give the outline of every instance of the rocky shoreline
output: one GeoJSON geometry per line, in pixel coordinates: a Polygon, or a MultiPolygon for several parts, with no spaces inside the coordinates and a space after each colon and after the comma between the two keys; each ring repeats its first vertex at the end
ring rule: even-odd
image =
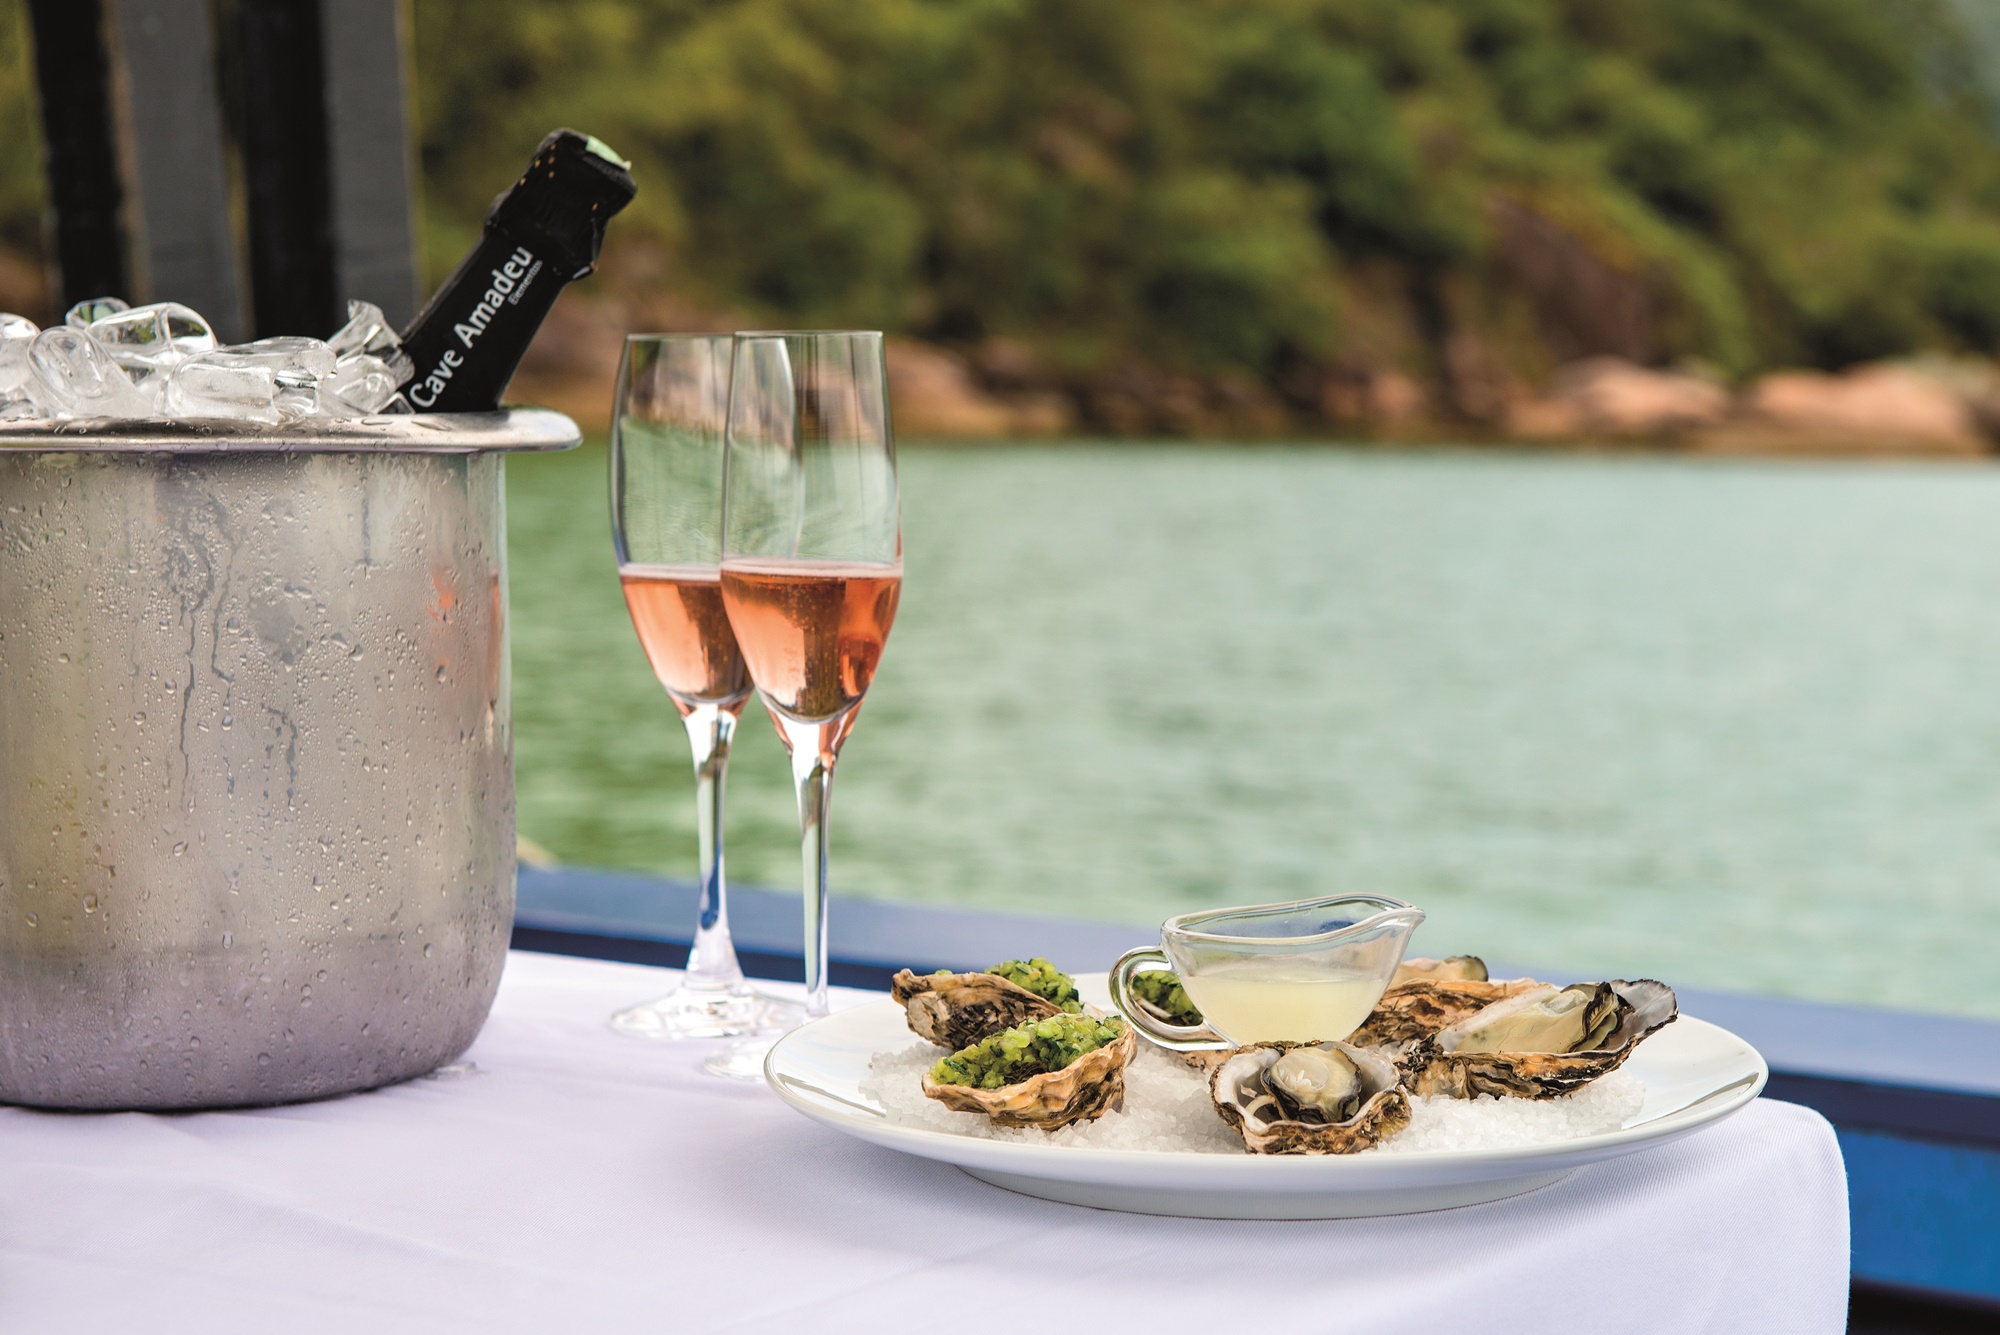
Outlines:
{"type": "MultiPolygon", "coordinates": [[[[1444,371],[1428,380],[1399,370],[1317,368],[1280,383],[1240,372],[1180,375],[1132,360],[1084,375],[1053,369],[1022,345],[996,338],[968,350],[892,337],[887,356],[899,436],[909,439],[992,441],[1089,437],[1378,441],[1385,443],[1491,443],[1529,446],[1654,449],[1695,454],[1819,457],[1978,458],[2000,452],[2000,364],[1974,358],[1919,357],[1863,364],[1837,372],[1775,370],[1737,387],[1700,365],[1651,367],[1617,356],[1595,355],[1561,365],[1539,385],[1482,370],[1493,362],[1476,348],[1446,351],[1444,371]]],[[[689,309],[628,309],[563,296],[521,366],[507,397],[558,407],[592,432],[605,432],[624,327],[727,331],[728,318],[689,309]]]]}
{"type": "Polygon", "coordinates": [[[1773,371],[1737,389],[1699,368],[1651,368],[1606,355],[1564,365],[1541,389],[1512,388],[1484,415],[1438,410],[1439,395],[1411,376],[1391,371],[1337,381],[1322,392],[1319,413],[1303,412],[1263,386],[1220,378],[1176,377],[1138,366],[1078,383],[1034,378],[936,347],[904,342],[891,345],[890,368],[900,430],[909,437],[968,438],[1051,438],[1081,434],[1267,437],[1303,435],[1419,442],[1466,439],[1535,445],[1652,447],[1700,454],[1976,458],[2000,451],[2000,369],[1986,362],[1923,358],[1861,365],[1838,374],[1801,370],[1773,371]]]}

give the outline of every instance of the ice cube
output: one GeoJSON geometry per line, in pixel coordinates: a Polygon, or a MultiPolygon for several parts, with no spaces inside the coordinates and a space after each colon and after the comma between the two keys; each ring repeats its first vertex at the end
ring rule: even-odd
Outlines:
{"type": "Polygon", "coordinates": [[[165,406],[168,416],[180,418],[203,417],[237,418],[279,425],[312,416],[320,410],[319,381],[333,370],[335,357],[326,344],[310,338],[276,337],[189,356],[168,377],[165,406]]]}
{"type": "Polygon", "coordinates": [[[164,412],[165,377],[189,355],[214,350],[218,342],[204,319],[195,311],[177,303],[158,303],[109,314],[93,322],[86,331],[152,402],[156,412],[164,412]]]}
{"type": "Polygon", "coordinates": [[[359,354],[371,354],[388,360],[389,353],[400,349],[400,340],[379,307],[366,301],[350,300],[348,304],[349,322],[326,341],[336,357],[342,359],[359,354]]]}
{"type": "Polygon", "coordinates": [[[93,321],[85,330],[122,366],[142,366],[150,369],[169,368],[187,355],[215,350],[219,343],[202,315],[179,303],[163,302],[116,312],[93,321]]]}
{"type": "Polygon", "coordinates": [[[380,413],[398,393],[398,388],[409,376],[408,357],[396,350],[395,355],[405,364],[400,368],[380,357],[364,353],[342,357],[321,385],[323,410],[332,407],[326,400],[334,399],[361,414],[380,413]]]}
{"type": "Polygon", "coordinates": [[[0,397],[6,397],[10,392],[23,389],[27,379],[32,373],[29,355],[31,340],[11,340],[0,340],[0,397]]]}
{"type": "Polygon", "coordinates": [[[100,296],[78,302],[69,309],[65,317],[65,324],[70,328],[84,329],[97,320],[118,312],[129,309],[128,303],[116,297],[100,296]]]}
{"type": "Polygon", "coordinates": [[[27,384],[32,372],[28,354],[32,340],[40,331],[34,323],[11,313],[0,313],[0,421],[39,416],[39,410],[29,396],[27,384]]]}
{"type": "Polygon", "coordinates": [[[43,416],[89,416],[142,417],[154,414],[156,405],[136,388],[121,368],[82,330],[66,326],[43,331],[30,343],[28,357],[33,374],[26,382],[27,396],[35,402],[43,416]]]}

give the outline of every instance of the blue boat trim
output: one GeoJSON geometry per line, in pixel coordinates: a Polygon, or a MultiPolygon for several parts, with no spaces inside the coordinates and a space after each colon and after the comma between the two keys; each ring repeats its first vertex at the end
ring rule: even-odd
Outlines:
{"type": "Polygon", "coordinates": [[[1832,1078],[1774,1070],[1765,1091],[1769,1096],[1812,1107],[1840,1127],[1882,1132],[1933,1142],[2000,1150],[2000,1098],[1948,1090],[1832,1078]]]}

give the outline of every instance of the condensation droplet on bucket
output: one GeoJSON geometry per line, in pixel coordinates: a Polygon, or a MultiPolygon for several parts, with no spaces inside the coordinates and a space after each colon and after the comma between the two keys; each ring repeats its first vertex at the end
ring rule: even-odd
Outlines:
{"type": "Polygon", "coordinates": [[[257,1063],[261,1066],[268,1066],[272,1060],[269,1053],[259,1053],[257,1056],[257,1063]]]}
{"type": "Polygon", "coordinates": [[[425,943],[422,952],[424,957],[428,958],[432,956],[434,948],[432,943],[425,943]]]}
{"type": "Polygon", "coordinates": [[[82,906],[86,914],[94,914],[98,907],[98,899],[96,895],[90,894],[83,897],[82,906]]]}
{"type": "Polygon", "coordinates": [[[233,932],[225,931],[222,935],[222,945],[226,949],[233,947],[233,932]]]}
{"type": "Polygon", "coordinates": [[[184,841],[173,844],[172,853],[174,857],[180,857],[184,855],[189,845],[184,841]]]}
{"type": "Polygon", "coordinates": [[[39,920],[37,913],[30,912],[25,915],[26,925],[32,928],[38,926],[39,920]]]}

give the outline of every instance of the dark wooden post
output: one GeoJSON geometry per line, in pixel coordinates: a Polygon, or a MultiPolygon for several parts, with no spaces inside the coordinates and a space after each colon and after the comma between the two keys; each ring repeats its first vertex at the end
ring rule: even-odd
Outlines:
{"type": "Polygon", "coordinates": [[[244,101],[243,148],[249,207],[250,249],[257,333],[324,335],[343,322],[348,297],[373,299],[398,326],[414,315],[417,297],[412,156],[402,0],[238,0],[244,101]]]}
{"type": "Polygon", "coordinates": [[[337,276],[341,298],[365,298],[381,306],[393,327],[403,328],[414,318],[422,295],[416,245],[416,175],[403,0],[334,0],[323,9],[322,24],[337,276]]]}
{"type": "Polygon", "coordinates": [[[334,264],[327,120],[318,0],[238,0],[239,50],[243,96],[241,139],[246,187],[254,324],[257,336],[290,335],[327,336],[343,322],[334,264]]]}
{"type": "Polygon", "coordinates": [[[208,0],[116,0],[116,56],[124,77],[124,123],[130,148],[128,182],[132,198],[132,294],[135,300],[174,300],[200,310],[223,341],[241,341],[247,331],[231,219],[214,34],[208,0]]]}
{"type": "Polygon", "coordinates": [[[183,302],[205,313],[223,339],[280,334],[327,335],[344,322],[348,297],[372,299],[399,327],[412,319],[419,299],[415,233],[416,192],[407,68],[406,0],[234,0],[234,52],[247,236],[239,245],[233,221],[212,0],[29,0],[51,189],[57,285],[65,305],[95,295],[183,302]],[[244,310],[241,255],[247,252],[251,302],[244,310]]]}
{"type": "Polygon", "coordinates": [[[106,16],[99,0],[30,0],[29,6],[53,221],[53,254],[60,308],[91,296],[128,293],[131,279],[124,220],[125,194],[120,175],[106,16]]]}

